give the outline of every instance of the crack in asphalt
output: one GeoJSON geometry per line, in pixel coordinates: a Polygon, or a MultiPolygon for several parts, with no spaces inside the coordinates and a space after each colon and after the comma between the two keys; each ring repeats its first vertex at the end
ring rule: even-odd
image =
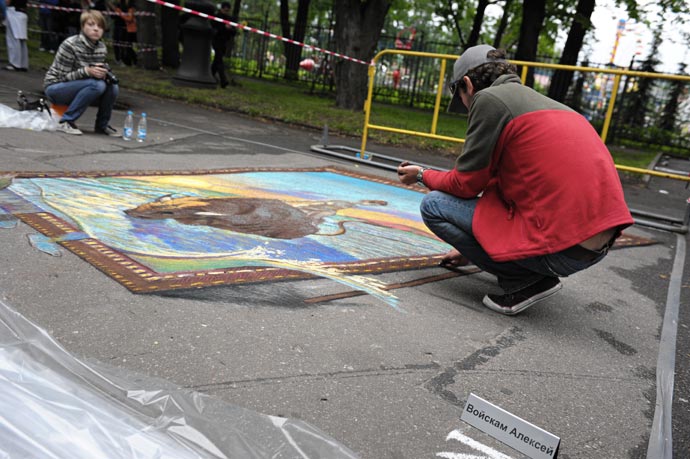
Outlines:
{"type": "Polygon", "coordinates": [[[216,383],[185,386],[185,388],[202,391],[216,389],[228,389],[237,387],[239,385],[246,385],[261,384],[279,382],[286,380],[300,380],[319,379],[328,377],[349,378],[355,378],[397,374],[407,374],[422,371],[434,371],[441,368],[438,363],[430,363],[428,364],[407,364],[400,367],[390,367],[382,366],[376,369],[350,370],[337,371],[333,372],[307,373],[291,375],[226,381],[216,383]]]}
{"type": "Polygon", "coordinates": [[[519,327],[513,327],[508,330],[506,334],[498,337],[494,343],[479,349],[470,355],[454,364],[425,384],[426,388],[451,404],[457,406],[464,406],[464,400],[460,400],[452,391],[446,388],[455,382],[455,377],[461,372],[473,370],[499,355],[502,351],[515,345],[517,342],[525,340],[526,338],[519,327]]]}

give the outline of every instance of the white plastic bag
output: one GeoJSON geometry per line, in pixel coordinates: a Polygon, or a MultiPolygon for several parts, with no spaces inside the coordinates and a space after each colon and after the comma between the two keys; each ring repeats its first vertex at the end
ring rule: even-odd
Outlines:
{"type": "Polygon", "coordinates": [[[262,414],[174,384],[94,361],[81,360],[71,354],[44,330],[0,300],[0,459],[90,459],[97,458],[120,459],[218,459],[222,458],[271,459],[359,459],[356,454],[327,435],[304,421],[262,414]]]}
{"type": "Polygon", "coordinates": [[[55,113],[51,114],[45,111],[37,111],[33,110],[27,111],[21,111],[15,110],[5,105],[0,104],[0,128],[12,128],[27,129],[37,131],[53,131],[57,130],[59,117],[55,113]]]}

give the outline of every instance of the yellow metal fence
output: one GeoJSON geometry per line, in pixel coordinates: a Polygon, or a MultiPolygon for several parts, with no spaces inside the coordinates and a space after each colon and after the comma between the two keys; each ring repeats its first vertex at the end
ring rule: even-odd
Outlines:
{"type": "MultiPolygon", "coordinates": [[[[365,118],[362,138],[361,153],[365,153],[367,140],[370,129],[423,137],[452,142],[463,143],[465,139],[436,134],[442,96],[445,86],[447,61],[455,62],[459,55],[440,54],[392,49],[388,49],[380,52],[375,56],[369,68],[369,82],[367,98],[365,105],[365,118]],[[403,55],[434,59],[440,59],[440,69],[431,126],[428,132],[414,131],[379,125],[370,123],[372,106],[373,92],[375,83],[376,65],[382,57],[390,54],[403,55]]],[[[601,134],[602,141],[606,141],[612,117],[617,94],[620,86],[621,77],[625,75],[633,77],[690,81],[690,76],[677,75],[614,69],[575,66],[511,60],[511,63],[522,67],[521,77],[524,84],[530,67],[572,71],[610,74],[614,75],[613,87],[608,101],[608,105],[601,134]]],[[[616,165],[617,169],[630,172],[690,181],[690,177],[652,170],[616,165]]]]}

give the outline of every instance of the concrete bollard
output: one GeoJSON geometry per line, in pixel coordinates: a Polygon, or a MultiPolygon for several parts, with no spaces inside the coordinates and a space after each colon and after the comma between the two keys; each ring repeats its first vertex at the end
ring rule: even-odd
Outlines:
{"type": "MultiPolygon", "coordinates": [[[[210,62],[212,37],[214,32],[209,20],[192,14],[181,27],[183,34],[183,52],[181,62],[176,74],[172,79],[174,84],[178,85],[212,89],[218,85],[211,73],[210,62]]],[[[215,11],[214,5],[203,0],[193,0],[185,2],[185,7],[200,12],[213,15],[215,11]]]]}

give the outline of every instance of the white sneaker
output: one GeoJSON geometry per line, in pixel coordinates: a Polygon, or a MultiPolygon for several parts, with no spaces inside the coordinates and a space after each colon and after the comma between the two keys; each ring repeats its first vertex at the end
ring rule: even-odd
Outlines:
{"type": "Polygon", "coordinates": [[[59,123],[57,130],[63,132],[67,134],[76,135],[82,135],[82,131],[78,129],[76,125],[72,122],[68,121],[64,121],[59,123]]]}

